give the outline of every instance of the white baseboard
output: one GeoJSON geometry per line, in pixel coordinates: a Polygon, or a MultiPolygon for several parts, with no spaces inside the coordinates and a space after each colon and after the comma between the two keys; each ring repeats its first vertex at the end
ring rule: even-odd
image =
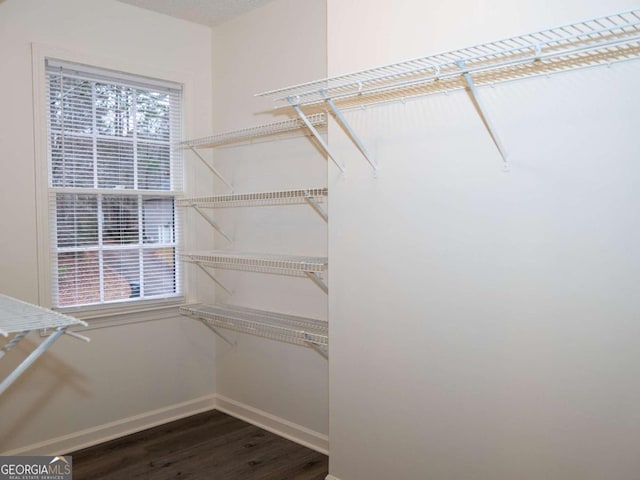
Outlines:
{"type": "Polygon", "coordinates": [[[325,477],[325,480],[341,480],[339,479],[338,478],[330,474],[325,477]]]}
{"type": "Polygon", "coordinates": [[[120,420],[101,425],[63,436],[41,442],[2,453],[2,455],[56,455],[65,454],[134,433],[179,419],[214,409],[216,402],[216,395],[209,395],[195,399],[148,412],[120,420]]]}
{"type": "MultiPolygon", "coordinates": [[[[328,436],[237,401],[218,395],[207,395],[199,398],[94,427],[1,453],[0,455],[55,455],[66,454],[176,420],[214,409],[228,414],[302,445],[324,454],[328,454],[329,441],[328,436]]],[[[330,475],[326,480],[338,480],[330,475]]]]}
{"type": "Polygon", "coordinates": [[[284,419],[255,408],[217,394],[216,399],[216,410],[223,412],[242,420],[321,453],[328,455],[329,445],[329,441],[328,436],[314,431],[284,419]]]}

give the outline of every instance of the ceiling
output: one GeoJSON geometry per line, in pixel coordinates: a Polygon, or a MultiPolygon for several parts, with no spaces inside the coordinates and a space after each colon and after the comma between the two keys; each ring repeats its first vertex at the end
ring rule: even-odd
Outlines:
{"type": "Polygon", "coordinates": [[[118,0],[118,1],[186,20],[210,26],[216,26],[234,17],[242,14],[266,4],[273,0],[118,0]]]}

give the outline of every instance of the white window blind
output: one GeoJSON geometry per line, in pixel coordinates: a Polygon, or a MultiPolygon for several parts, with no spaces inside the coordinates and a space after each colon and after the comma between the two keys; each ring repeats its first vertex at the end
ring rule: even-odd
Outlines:
{"type": "Polygon", "coordinates": [[[55,307],[63,308],[169,298],[182,296],[181,268],[176,256],[182,234],[175,199],[182,189],[182,171],[181,150],[172,148],[181,138],[181,115],[182,91],[179,85],[47,60],[47,75],[49,168],[49,210],[52,300],[55,307]]]}

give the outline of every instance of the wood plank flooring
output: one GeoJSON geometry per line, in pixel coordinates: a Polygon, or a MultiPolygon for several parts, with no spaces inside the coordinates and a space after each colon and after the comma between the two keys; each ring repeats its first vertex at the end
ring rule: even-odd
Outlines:
{"type": "Polygon", "coordinates": [[[139,479],[162,480],[168,479],[211,480],[324,480],[328,472],[328,457],[218,411],[211,411],[166,424],[73,453],[73,480],[132,480],[139,479]]]}

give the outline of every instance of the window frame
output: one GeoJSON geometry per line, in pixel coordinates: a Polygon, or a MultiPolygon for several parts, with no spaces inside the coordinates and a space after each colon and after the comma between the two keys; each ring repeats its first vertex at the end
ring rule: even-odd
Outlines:
{"type": "MultiPolygon", "coordinates": [[[[185,130],[185,115],[187,108],[187,92],[192,81],[188,74],[180,74],[146,66],[137,65],[117,59],[104,59],[51,46],[32,43],[32,55],[35,161],[37,241],[38,245],[38,294],[39,304],[53,309],[53,290],[51,270],[54,264],[52,257],[51,223],[52,218],[49,205],[49,168],[48,105],[46,61],[58,61],[68,64],[78,64],[104,72],[117,78],[118,72],[128,72],[121,74],[127,78],[138,77],[158,80],[182,85],[182,136],[185,130]]],[[[144,315],[145,322],[157,314],[161,318],[165,318],[168,312],[174,312],[177,306],[185,303],[189,281],[183,268],[180,291],[182,295],[168,298],[146,299],[110,303],[64,307],[56,309],[80,318],[101,320],[109,324],[134,321],[137,313],[146,312],[153,315],[144,315]]],[[[188,182],[182,163],[182,190],[174,192],[173,198],[178,199],[183,193],[188,182]]],[[[176,206],[176,223],[174,230],[180,230],[178,222],[185,222],[176,206]]]]}

